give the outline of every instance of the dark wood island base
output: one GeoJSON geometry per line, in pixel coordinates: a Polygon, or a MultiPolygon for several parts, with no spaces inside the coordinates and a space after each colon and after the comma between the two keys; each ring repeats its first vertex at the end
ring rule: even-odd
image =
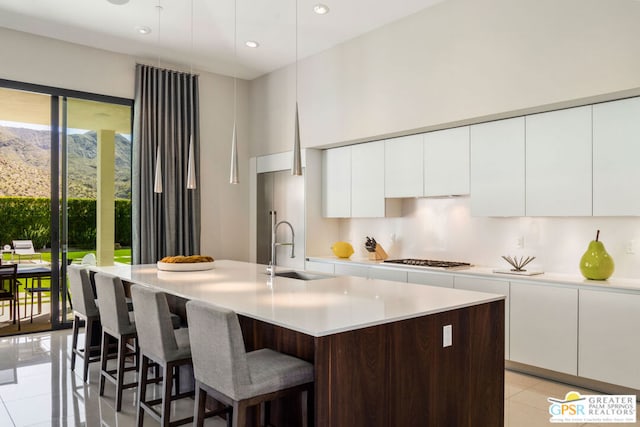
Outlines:
{"type": "MultiPolygon", "coordinates": [[[[504,299],[478,305],[320,337],[315,337],[254,319],[241,316],[241,326],[248,351],[268,347],[302,358],[313,363],[315,367],[315,402],[314,425],[321,427],[355,427],[468,426],[499,427],[504,425],[504,299]],[[443,328],[452,324],[452,346],[443,347],[443,328]]],[[[281,402],[271,410],[272,424],[279,426],[299,426],[299,402],[281,402]]]]}

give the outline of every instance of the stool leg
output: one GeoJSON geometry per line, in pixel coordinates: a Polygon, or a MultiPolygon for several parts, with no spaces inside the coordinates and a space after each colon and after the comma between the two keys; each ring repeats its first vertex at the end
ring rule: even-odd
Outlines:
{"type": "Polygon", "coordinates": [[[109,343],[109,337],[107,333],[103,330],[102,334],[101,355],[101,366],[99,384],[99,395],[102,396],[104,395],[105,382],[105,378],[107,374],[108,351],[109,343]]]}
{"type": "Polygon", "coordinates": [[[162,427],[169,427],[170,423],[171,395],[171,391],[173,387],[173,372],[174,366],[168,361],[164,367],[164,377],[162,395],[162,406],[161,423],[162,427]]]}
{"type": "Polygon", "coordinates": [[[200,388],[200,382],[196,380],[195,385],[195,396],[194,415],[195,427],[202,427],[204,423],[205,407],[206,397],[207,395],[205,391],[200,388]]]}
{"type": "Polygon", "coordinates": [[[71,370],[73,371],[75,368],[76,355],[78,338],[79,328],[79,322],[80,320],[78,316],[74,316],[73,327],[72,343],[71,364],[71,370]]]}
{"type": "Polygon", "coordinates": [[[126,340],[119,336],[118,341],[118,352],[117,367],[116,394],[116,410],[117,412],[121,411],[122,400],[124,379],[125,367],[126,340]]]}
{"type": "Polygon", "coordinates": [[[85,322],[85,340],[84,349],[83,372],[83,381],[86,382],[88,377],[89,361],[91,350],[90,350],[92,338],[93,321],[87,318],[85,322]]]}
{"type": "Polygon", "coordinates": [[[138,394],[137,417],[137,427],[142,427],[144,419],[144,411],[141,405],[141,402],[146,402],[147,374],[148,376],[148,358],[144,355],[142,355],[141,358],[140,374],[139,381],[138,394]]]}

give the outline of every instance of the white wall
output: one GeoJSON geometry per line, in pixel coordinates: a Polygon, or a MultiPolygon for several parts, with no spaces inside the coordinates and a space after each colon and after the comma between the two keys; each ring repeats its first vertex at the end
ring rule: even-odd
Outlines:
{"type": "MultiPolygon", "coordinates": [[[[503,255],[531,255],[537,257],[529,269],[534,270],[538,268],[548,272],[579,274],[579,262],[590,241],[595,239],[597,229],[601,230],[600,239],[615,262],[615,277],[640,279],[640,217],[591,217],[571,218],[543,217],[503,218],[470,217],[469,197],[403,199],[403,216],[398,218],[340,220],[340,239],[349,241],[356,251],[353,257],[367,257],[363,242],[366,236],[375,237],[392,258],[411,257],[470,262],[477,265],[505,268],[509,265],[499,257],[503,255]],[[627,254],[628,243],[633,240],[635,244],[635,254],[627,254]],[[520,238],[524,238],[524,248],[518,250],[516,242],[520,238]]],[[[318,255],[331,255],[327,252],[318,255]]]]}
{"type": "MultiPolygon", "coordinates": [[[[239,164],[242,183],[236,186],[228,185],[229,173],[231,132],[233,121],[233,78],[197,71],[200,75],[201,171],[200,181],[202,222],[202,253],[219,258],[247,260],[249,255],[248,240],[249,219],[248,184],[248,138],[247,125],[248,85],[246,81],[238,80],[238,128],[239,164]]],[[[147,60],[0,28],[0,51],[2,55],[0,70],[0,78],[133,99],[135,87],[135,62],[151,63],[147,60]]]]}
{"type": "MultiPolygon", "coordinates": [[[[313,147],[372,139],[385,135],[412,132],[475,119],[632,89],[640,88],[640,57],[636,41],[640,38],[640,2],[633,0],[450,0],[299,62],[299,97],[302,146],[313,147]]],[[[292,145],[295,92],[294,67],[290,66],[251,81],[251,156],[290,150],[292,145]]]]}
{"type": "MultiPolygon", "coordinates": [[[[640,2],[633,0],[450,0],[299,62],[299,98],[302,146],[323,147],[404,134],[583,103],[640,93],[640,58],[637,41],[640,37],[640,2]]],[[[599,227],[603,241],[616,262],[616,276],[640,278],[639,256],[624,253],[629,239],[640,241],[640,218],[471,218],[467,198],[404,200],[402,218],[338,220],[341,227],[335,239],[350,240],[360,256],[366,256],[363,247],[364,237],[374,235],[394,257],[423,257],[469,261],[479,265],[501,266],[501,255],[516,254],[514,239],[525,236],[525,249],[519,252],[537,256],[536,265],[548,271],[576,273],[579,259],[599,227]],[[391,243],[391,235],[396,234],[397,242],[391,243]]],[[[251,156],[290,150],[292,146],[295,91],[293,65],[251,81],[251,156]]],[[[330,255],[328,250],[307,255],[330,255]]]]}

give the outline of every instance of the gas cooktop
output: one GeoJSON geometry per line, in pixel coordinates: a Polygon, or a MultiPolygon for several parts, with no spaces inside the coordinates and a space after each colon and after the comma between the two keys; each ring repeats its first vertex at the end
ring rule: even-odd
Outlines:
{"type": "Polygon", "coordinates": [[[385,260],[384,263],[390,263],[408,265],[412,266],[425,267],[448,269],[461,269],[468,268],[472,265],[470,263],[458,262],[442,261],[438,260],[418,259],[406,258],[408,259],[401,259],[385,260]]]}

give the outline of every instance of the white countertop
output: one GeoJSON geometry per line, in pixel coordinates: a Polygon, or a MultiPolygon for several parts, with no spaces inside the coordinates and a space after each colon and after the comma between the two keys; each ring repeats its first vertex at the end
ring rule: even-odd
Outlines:
{"type": "Polygon", "coordinates": [[[158,271],[155,265],[120,265],[105,267],[90,267],[95,271],[116,275],[129,282],[149,286],[186,299],[203,301],[224,307],[246,316],[317,337],[461,308],[504,299],[504,296],[484,293],[346,276],[307,281],[278,277],[271,279],[265,272],[265,266],[235,261],[215,261],[215,266],[211,271],[175,272],[158,271]]]}
{"type": "MultiPolygon", "coordinates": [[[[618,278],[613,276],[607,280],[602,281],[596,280],[589,280],[580,275],[548,272],[542,274],[529,276],[512,274],[496,273],[492,271],[498,267],[472,266],[470,268],[456,269],[447,269],[423,267],[389,263],[384,263],[381,261],[372,261],[365,258],[338,258],[334,256],[309,256],[308,260],[316,262],[342,263],[344,264],[368,266],[377,268],[400,269],[408,271],[424,271],[465,276],[489,277],[506,281],[551,283],[556,284],[579,286],[602,290],[628,290],[640,292],[640,279],[618,278]]],[[[507,269],[506,263],[499,268],[507,269]]]]}

